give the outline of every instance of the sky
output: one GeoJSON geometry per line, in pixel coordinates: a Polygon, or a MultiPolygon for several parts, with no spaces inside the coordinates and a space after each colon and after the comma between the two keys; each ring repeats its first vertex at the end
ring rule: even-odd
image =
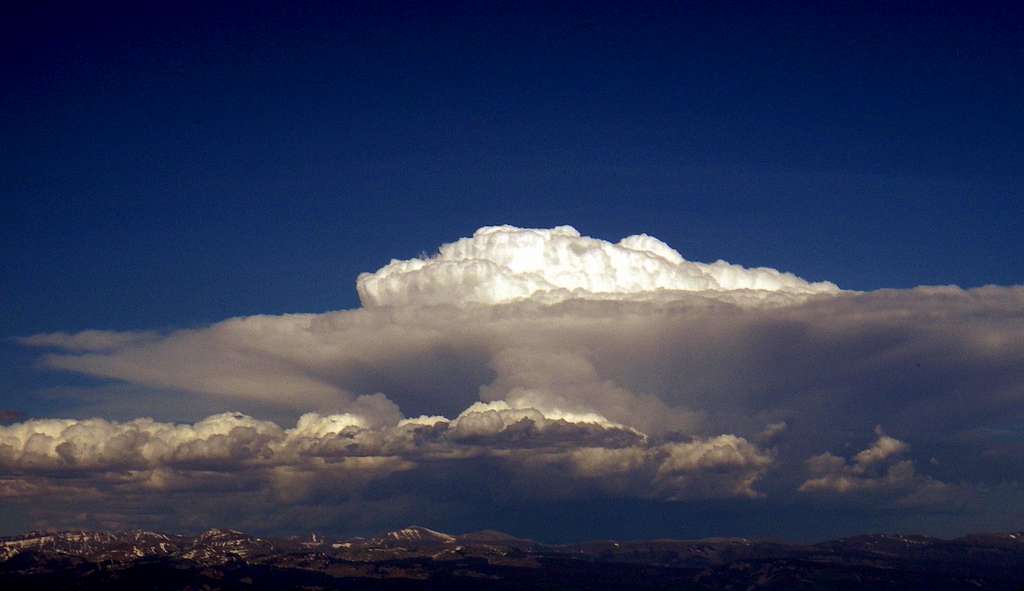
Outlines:
{"type": "Polygon", "coordinates": [[[364,534],[415,523],[449,531],[495,528],[544,540],[741,535],[799,540],[874,531],[911,531],[950,536],[970,531],[1024,529],[1024,447],[1024,256],[1024,184],[1024,11],[1012,4],[904,6],[879,3],[520,3],[178,3],[168,6],[39,2],[5,10],[0,37],[0,303],[0,533],[55,527],[237,528],[264,533],[364,534]]]}

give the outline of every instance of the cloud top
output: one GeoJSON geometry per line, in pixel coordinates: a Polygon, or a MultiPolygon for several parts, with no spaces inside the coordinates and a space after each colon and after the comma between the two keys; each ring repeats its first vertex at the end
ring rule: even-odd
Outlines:
{"type": "Polygon", "coordinates": [[[642,299],[666,292],[705,292],[711,295],[743,290],[751,290],[801,295],[836,293],[840,289],[832,282],[809,282],[795,275],[770,268],[747,268],[720,260],[709,264],[687,261],[675,250],[656,238],[643,234],[630,236],[615,243],[584,236],[569,225],[547,229],[526,229],[505,225],[479,228],[473,235],[442,246],[434,257],[395,260],[373,273],[363,273],[358,278],[357,289],[364,307],[449,304],[499,304],[527,299],[558,302],[573,298],[596,299],[642,299]]]}

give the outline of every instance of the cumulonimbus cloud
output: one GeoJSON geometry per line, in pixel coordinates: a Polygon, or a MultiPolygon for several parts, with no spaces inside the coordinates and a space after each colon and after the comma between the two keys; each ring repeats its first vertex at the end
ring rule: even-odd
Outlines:
{"type": "Polygon", "coordinates": [[[0,442],[0,459],[32,478],[4,490],[38,490],[42,471],[138,470],[159,473],[166,486],[185,487],[197,474],[185,460],[210,467],[202,478],[231,473],[271,484],[278,491],[321,490],[344,464],[349,474],[426,474],[430,468],[486,462],[527,476],[541,474],[561,491],[603,491],[611,495],[665,499],[793,496],[826,500],[900,490],[899,500],[942,483],[922,471],[957,470],[957,480],[991,487],[1006,481],[1007,466],[979,460],[997,436],[1024,420],[1024,289],[1017,287],[931,287],[858,293],[770,269],[748,269],[722,262],[694,264],[655,238],[640,234],[612,243],[582,236],[571,227],[535,230],[498,226],[443,246],[436,256],[389,263],[357,280],[363,308],[329,313],[235,318],[202,328],[159,334],[144,332],[34,335],[21,342],[46,349],[42,366],[158,390],[168,396],[199,396],[251,414],[269,406],[294,417],[314,411],[291,428],[255,422],[215,445],[196,434],[184,448],[170,440],[206,427],[202,418],[183,431],[153,423],[63,424],[63,430],[116,434],[117,448],[71,443],[50,433],[57,426],[31,422],[3,428],[40,431],[0,442]],[[895,431],[848,459],[821,453],[856,442],[880,422],[895,431]],[[942,462],[925,465],[914,458],[935,456],[942,462]]]}

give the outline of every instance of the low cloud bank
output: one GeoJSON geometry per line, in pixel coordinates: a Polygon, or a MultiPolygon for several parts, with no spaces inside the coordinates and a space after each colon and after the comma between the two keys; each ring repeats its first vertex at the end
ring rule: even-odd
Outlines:
{"type": "Polygon", "coordinates": [[[538,462],[568,466],[570,478],[594,483],[611,474],[632,478],[631,495],[646,498],[709,498],[758,495],[752,486],[772,463],[772,453],[732,434],[681,442],[654,442],[637,430],[613,423],[598,415],[546,414],[537,409],[500,403],[476,403],[453,420],[438,416],[385,419],[348,413],[328,415],[305,413],[291,429],[239,413],[221,413],[191,424],[164,423],[149,418],[118,422],[96,419],[36,419],[0,428],[0,467],[7,476],[0,479],[2,496],[17,497],[74,486],[104,490],[163,490],[172,487],[201,490],[209,485],[209,475],[230,476],[236,484],[285,494],[291,501],[300,498],[289,479],[293,475],[305,490],[317,479],[323,487],[343,475],[350,490],[397,471],[430,470],[441,464],[492,460],[514,472],[528,471],[538,462]]]}

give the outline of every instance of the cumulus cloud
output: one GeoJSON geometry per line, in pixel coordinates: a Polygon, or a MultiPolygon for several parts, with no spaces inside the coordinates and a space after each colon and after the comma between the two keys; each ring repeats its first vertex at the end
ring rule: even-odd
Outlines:
{"type": "Polygon", "coordinates": [[[778,421],[767,425],[758,435],[757,438],[760,442],[769,444],[774,442],[781,438],[789,425],[784,421],[778,421]]]}
{"type": "Polygon", "coordinates": [[[172,491],[260,488],[294,500],[343,476],[350,490],[397,471],[428,469],[446,463],[493,458],[513,470],[529,467],[538,458],[574,466],[576,476],[583,479],[598,478],[613,473],[637,478],[632,495],[647,498],[704,498],[756,495],[751,487],[771,461],[770,454],[731,434],[681,443],[651,444],[646,435],[596,415],[546,415],[537,409],[497,403],[476,403],[453,420],[438,416],[382,422],[360,414],[303,414],[291,429],[239,413],[221,413],[191,424],[162,423],[149,418],[120,422],[97,419],[36,419],[0,428],[0,469],[16,478],[2,481],[5,497],[27,496],[70,483],[97,491],[115,483],[119,488],[172,491]]]}
{"type": "Polygon", "coordinates": [[[877,438],[875,442],[868,448],[856,454],[853,459],[856,466],[861,470],[866,470],[869,466],[883,462],[892,457],[904,453],[908,448],[906,443],[884,434],[880,426],[876,426],[875,431],[877,438]]]}
{"type": "Polygon", "coordinates": [[[679,253],[661,241],[645,234],[630,236],[615,244],[582,235],[569,225],[548,229],[525,229],[509,226],[481,227],[473,236],[442,246],[436,256],[392,262],[374,273],[364,273],[358,277],[357,287],[363,306],[457,304],[495,304],[527,299],[539,299],[550,302],[583,297],[632,298],[677,291],[714,293],[739,290],[758,290],[802,295],[837,292],[837,286],[829,282],[809,282],[794,275],[767,268],[746,268],[719,260],[710,264],[686,261],[679,253]]]}
{"type": "Polygon", "coordinates": [[[875,428],[877,439],[868,447],[847,460],[827,452],[814,456],[807,460],[807,467],[812,477],[801,484],[798,490],[803,493],[834,495],[882,494],[898,497],[897,503],[904,505],[947,502],[961,491],[956,488],[917,472],[912,460],[900,458],[910,449],[906,443],[885,434],[879,426],[875,428]]]}
{"type": "MultiPolygon", "coordinates": [[[[394,262],[358,280],[361,309],[325,313],[235,318],[205,327],[162,334],[94,332],[27,336],[22,343],[52,349],[41,356],[43,366],[159,392],[164,398],[201,399],[205,408],[242,410],[246,419],[218,415],[216,433],[201,415],[179,428],[168,422],[22,423],[0,447],[0,459],[42,487],[42,471],[140,472],[169,491],[189,485],[268,487],[283,499],[330,493],[333,477],[359,488],[396,473],[425,482],[450,470],[501,470],[547,484],[548,494],[601,494],[660,499],[789,497],[799,488],[805,498],[889,491],[898,499],[925,498],[955,477],[979,489],[1001,486],[1023,464],[1005,454],[994,457],[995,433],[1014,432],[1024,417],[1024,287],[932,287],[857,293],[769,269],[748,269],[725,263],[693,263],[655,238],[639,234],[614,243],[582,236],[569,227],[530,231],[502,225],[443,246],[437,256],[394,262]],[[874,444],[848,458],[828,454],[880,423],[899,426],[899,439],[880,434],[874,444]],[[942,459],[934,479],[922,476],[905,457],[911,444],[916,454],[942,459]],[[271,407],[294,428],[250,418],[271,407]],[[100,444],[76,432],[105,433],[100,444]]],[[[540,487],[508,486],[526,496],[540,487]]],[[[29,490],[8,481],[7,491],[29,490]]]]}
{"type": "Polygon", "coordinates": [[[507,401],[476,402],[452,421],[449,426],[449,437],[464,441],[486,442],[492,445],[500,445],[502,441],[520,441],[524,443],[550,445],[562,442],[572,446],[603,444],[607,447],[619,447],[643,441],[646,437],[643,433],[629,427],[611,422],[604,417],[595,413],[574,413],[555,409],[545,412],[535,407],[527,406],[521,402],[510,405],[507,401]]]}
{"type": "Polygon", "coordinates": [[[68,419],[35,419],[0,429],[0,464],[9,470],[48,470],[56,468],[83,469],[134,469],[164,465],[233,464],[270,457],[270,443],[283,437],[283,431],[273,423],[262,421],[237,413],[227,413],[209,417],[192,425],[177,425],[142,419],[121,423],[97,419],[80,420],[68,419]]]}
{"type": "Polygon", "coordinates": [[[755,497],[760,495],[753,489],[753,484],[761,477],[774,460],[772,454],[760,449],[745,439],[734,435],[722,435],[715,437],[661,446],[666,457],[657,470],[657,481],[668,493],[670,498],[681,499],[696,497],[735,496],[755,497]]]}

